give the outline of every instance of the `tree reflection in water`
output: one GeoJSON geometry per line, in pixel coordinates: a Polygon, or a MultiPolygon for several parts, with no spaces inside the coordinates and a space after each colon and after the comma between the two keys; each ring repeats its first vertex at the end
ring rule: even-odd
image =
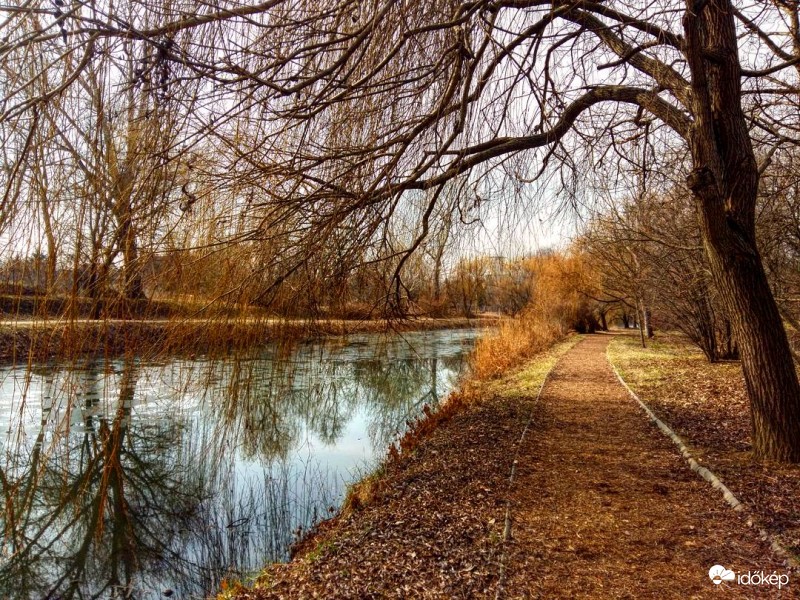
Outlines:
{"type": "Polygon", "coordinates": [[[170,589],[174,598],[198,598],[217,589],[223,577],[245,577],[269,561],[284,560],[297,528],[307,528],[340,504],[347,484],[378,458],[425,404],[433,405],[452,388],[453,377],[461,371],[474,331],[412,333],[401,337],[353,336],[343,341],[301,345],[287,354],[269,346],[256,354],[212,361],[175,359],[156,364],[134,360],[0,369],[0,532],[0,598],[157,598],[170,589]]]}

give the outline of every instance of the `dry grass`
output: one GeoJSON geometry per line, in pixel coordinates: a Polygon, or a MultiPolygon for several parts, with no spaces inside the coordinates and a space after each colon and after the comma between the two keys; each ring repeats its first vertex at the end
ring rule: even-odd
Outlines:
{"type": "Polygon", "coordinates": [[[531,314],[520,317],[501,320],[495,333],[482,337],[477,343],[471,359],[472,372],[477,380],[486,380],[496,378],[562,339],[567,333],[566,327],[556,320],[531,314]]]}

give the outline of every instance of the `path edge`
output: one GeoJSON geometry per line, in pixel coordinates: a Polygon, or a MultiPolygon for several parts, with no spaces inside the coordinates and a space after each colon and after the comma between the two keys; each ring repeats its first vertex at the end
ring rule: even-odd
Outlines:
{"type": "Polygon", "coordinates": [[[557,357],[550,369],[546,372],[532,405],[524,428],[516,444],[508,481],[509,487],[509,497],[506,501],[503,532],[499,562],[498,580],[495,592],[495,600],[499,600],[503,595],[506,572],[506,553],[508,541],[511,537],[511,527],[512,523],[511,512],[511,496],[521,449],[523,443],[533,421],[534,411],[539,404],[545,387],[549,380],[552,373],[561,362],[564,356],[583,341],[585,337],[576,342],[565,352],[557,357]]]}
{"type": "Polygon", "coordinates": [[[692,471],[696,473],[705,480],[715,489],[720,491],[727,504],[734,510],[744,515],[748,526],[755,528],[762,540],[770,542],[770,547],[773,553],[784,561],[787,567],[793,570],[800,570],[800,561],[778,540],[777,536],[768,531],[758,523],[755,514],[727,488],[717,475],[707,468],[700,465],[682,439],[644,403],[623,378],[609,356],[610,343],[606,346],[605,355],[607,361],[618,380],[628,393],[642,408],[652,423],[656,425],[678,448],[692,471]]]}

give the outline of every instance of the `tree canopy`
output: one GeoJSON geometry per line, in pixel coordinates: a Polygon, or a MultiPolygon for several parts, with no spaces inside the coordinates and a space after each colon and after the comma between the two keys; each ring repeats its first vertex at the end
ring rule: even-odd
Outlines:
{"type": "MultiPolygon", "coordinates": [[[[756,243],[755,212],[759,181],[772,164],[792,152],[798,138],[798,77],[800,66],[800,9],[796,1],[666,0],[608,2],[524,0],[431,1],[275,0],[254,4],[234,2],[21,2],[2,8],[0,135],[4,145],[2,221],[7,223],[47,171],[64,198],[91,197],[91,236],[112,229],[116,252],[125,260],[126,272],[135,273],[145,213],[160,228],[203,199],[224,197],[229,207],[209,242],[238,241],[261,250],[266,296],[321,255],[333,266],[326,275],[376,261],[387,264],[399,304],[405,263],[448,222],[467,222],[486,205],[533,193],[550,201],[583,201],[601,186],[618,197],[632,189],[679,188],[691,193],[710,274],[734,326],[753,409],[755,453],[766,458],[800,461],[800,389],[778,307],[773,297],[756,243]],[[667,179],[663,167],[680,163],[684,180],[667,179]],[[32,148],[48,148],[37,160],[32,148]]],[[[51,192],[39,189],[44,221],[53,216],[51,192]]],[[[136,296],[138,283],[126,276],[126,288],[136,296]]]]}

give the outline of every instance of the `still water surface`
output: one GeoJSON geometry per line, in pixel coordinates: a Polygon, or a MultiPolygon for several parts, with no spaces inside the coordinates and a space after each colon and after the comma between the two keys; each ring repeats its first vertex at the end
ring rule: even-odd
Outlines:
{"type": "Polygon", "coordinates": [[[217,360],[174,358],[157,362],[137,360],[95,361],[79,365],[43,364],[28,368],[0,367],[0,599],[59,598],[202,598],[218,589],[222,578],[246,578],[268,562],[285,560],[293,537],[340,506],[348,485],[376,465],[396,437],[426,404],[433,406],[451,390],[478,333],[472,330],[450,330],[396,335],[361,335],[298,346],[289,351],[269,346],[249,355],[217,360]]]}

